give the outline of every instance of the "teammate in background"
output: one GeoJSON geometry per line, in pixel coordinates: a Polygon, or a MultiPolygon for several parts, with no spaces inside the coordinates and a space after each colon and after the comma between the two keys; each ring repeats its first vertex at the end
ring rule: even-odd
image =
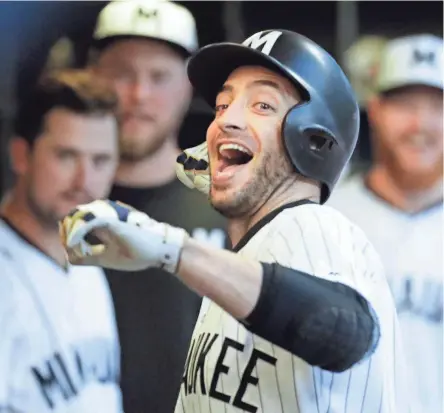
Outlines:
{"type": "MultiPolygon", "coordinates": [[[[164,1],[119,1],[109,3],[99,15],[94,36],[94,45],[92,65],[98,75],[112,84],[119,97],[121,134],[120,139],[121,157],[110,199],[122,201],[135,207],[160,221],[184,228],[196,238],[220,247],[225,245],[225,219],[211,208],[204,196],[183,186],[175,175],[175,161],[180,152],[178,144],[178,132],[191,100],[192,89],[186,74],[186,60],[197,47],[197,37],[194,19],[187,9],[175,3],[164,1]]],[[[129,413],[164,413],[173,411],[189,344],[202,299],[189,290],[178,280],[167,276],[159,269],[147,269],[144,273],[122,274],[117,271],[107,271],[115,305],[122,350],[122,387],[125,411],[129,413]]]]}
{"type": "Polygon", "coordinates": [[[387,45],[376,82],[377,96],[371,99],[368,105],[368,113],[373,143],[373,163],[367,172],[353,177],[336,191],[329,203],[343,213],[362,228],[381,255],[396,304],[404,337],[404,341],[414,388],[418,390],[421,401],[421,412],[441,413],[443,409],[443,257],[443,81],[443,39],[429,35],[416,35],[393,40],[387,45]]]}
{"type": "MultiPolygon", "coordinates": [[[[358,106],[347,79],[333,58],[315,43],[295,33],[283,30],[270,30],[254,34],[241,45],[222,43],[203,48],[189,61],[188,72],[191,82],[207,101],[215,106],[216,115],[207,133],[211,182],[209,194],[212,206],[229,218],[229,232],[234,252],[213,248],[188,236],[183,229],[160,223],[139,211],[110,201],[99,201],[79,206],[75,214],[66,217],[61,225],[64,243],[72,263],[84,265],[90,264],[127,270],[149,267],[162,267],[206,299],[193,334],[175,412],[214,412],[311,413],[319,411],[341,412],[409,412],[408,391],[404,383],[405,369],[395,308],[379,258],[361,230],[332,208],[324,206],[355,147],[359,129],[358,106]],[[91,246],[87,240],[89,232],[95,234],[102,242],[91,246]]],[[[195,185],[191,173],[188,185],[195,185]]]]}
{"type": "Polygon", "coordinates": [[[84,71],[66,71],[50,76],[32,90],[27,99],[18,111],[15,127],[15,135],[10,144],[11,163],[16,176],[14,185],[3,201],[0,210],[0,412],[122,413],[119,380],[119,346],[112,299],[104,273],[100,268],[70,266],[59,236],[58,221],[79,203],[107,197],[118,162],[118,135],[115,115],[116,101],[115,95],[84,71]]]}

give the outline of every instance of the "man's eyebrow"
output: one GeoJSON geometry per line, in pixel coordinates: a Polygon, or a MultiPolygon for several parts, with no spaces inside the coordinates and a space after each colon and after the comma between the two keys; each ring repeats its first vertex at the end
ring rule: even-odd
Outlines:
{"type": "MultiPolygon", "coordinates": [[[[272,88],[280,92],[284,91],[283,90],[281,86],[276,82],[271,80],[263,79],[259,79],[251,82],[246,88],[250,89],[257,86],[267,86],[272,88]]],[[[228,84],[224,84],[220,89],[218,93],[218,94],[226,92],[231,92],[235,89],[232,85],[228,84]]]]}
{"type": "Polygon", "coordinates": [[[282,92],[282,88],[277,82],[270,80],[263,79],[259,79],[252,82],[248,85],[248,88],[251,88],[257,86],[267,86],[275,89],[280,92],[282,92]]]}
{"type": "Polygon", "coordinates": [[[299,103],[302,99],[298,90],[294,89],[294,90],[289,89],[285,84],[283,85],[275,81],[267,79],[259,79],[252,82],[248,85],[248,88],[252,88],[256,86],[265,86],[273,88],[276,91],[285,99],[289,99],[295,98],[299,103]]]}
{"type": "Polygon", "coordinates": [[[233,90],[233,86],[232,86],[228,84],[224,84],[220,89],[218,92],[218,94],[225,92],[232,92],[233,90]]]}

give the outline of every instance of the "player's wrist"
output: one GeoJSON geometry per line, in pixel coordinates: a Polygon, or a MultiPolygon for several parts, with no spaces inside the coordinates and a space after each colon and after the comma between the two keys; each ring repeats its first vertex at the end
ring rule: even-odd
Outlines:
{"type": "Polygon", "coordinates": [[[164,269],[172,274],[176,274],[178,269],[184,245],[184,244],[189,237],[189,235],[184,229],[175,227],[167,226],[166,234],[162,246],[162,263],[164,269]]]}
{"type": "Polygon", "coordinates": [[[188,236],[184,241],[181,251],[179,260],[175,275],[179,278],[186,283],[186,280],[190,271],[193,271],[195,266],[199,264],[202,251],[202,245],[196,240],[192,237],[188,236]]]}
{"type": "Polygon", "coordinates": [[[189,235],[184,229],[176,227],[163,223],[157,223],[158,228],[151,228],[152,231],[161,234],[157,249],[158,267],[172,274],[176,274],[179,264],[184,244],[189,235]]]}

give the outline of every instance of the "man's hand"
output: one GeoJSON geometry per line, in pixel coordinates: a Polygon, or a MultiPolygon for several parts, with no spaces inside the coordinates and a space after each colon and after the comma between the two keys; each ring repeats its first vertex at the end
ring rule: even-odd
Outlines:
{"type": "Polygon", "coordinates": [[[176,166],[176,173],[179,180],[189,188],[196,189],[205,194],[208,195],[210,187],[210,183],[209,166],[207,146],[206,142],[194,147],[186,149],[177,159],[176,166]]]}
{"type": "Polygon", "coordinates": [[[177,228],[155,221],[143,213],[127,205],[117,202],[97,200],[91,203],[79,206],[65,218],[59,225],[62,242],[67,252],[69,261],[76,265],[90,265],[126,271],[136,271],[151,267],[162,268],[172,273],[176,272],[183,244],[188,235],[183,229],[177,228]]]}

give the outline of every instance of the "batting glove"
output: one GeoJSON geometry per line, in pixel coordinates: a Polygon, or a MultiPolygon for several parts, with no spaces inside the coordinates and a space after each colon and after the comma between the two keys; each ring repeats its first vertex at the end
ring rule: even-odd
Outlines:
{"type": "Polygon", "coordinates": [[[98,200],[91,203],[79,206],[60,222],[60,235],[68,256],[69,262],[75,265],[86,265],[126,271],[135,271],[152,267],[161,268],[171,273],[176,272],[183,244],[188,235],[185,230],[155,221],[145,214],[125,204],[110,201],[98,200]]]}
{"type": "Polygon", "coordinates": [[[210,186],[209,164],[207,146],[206,142],[205,142],[197,146],[187,149],[178,156],[176,163],[176,174],[179,180],[190,189],[195,189],[207,195],[209,194],[210,186]]]}

